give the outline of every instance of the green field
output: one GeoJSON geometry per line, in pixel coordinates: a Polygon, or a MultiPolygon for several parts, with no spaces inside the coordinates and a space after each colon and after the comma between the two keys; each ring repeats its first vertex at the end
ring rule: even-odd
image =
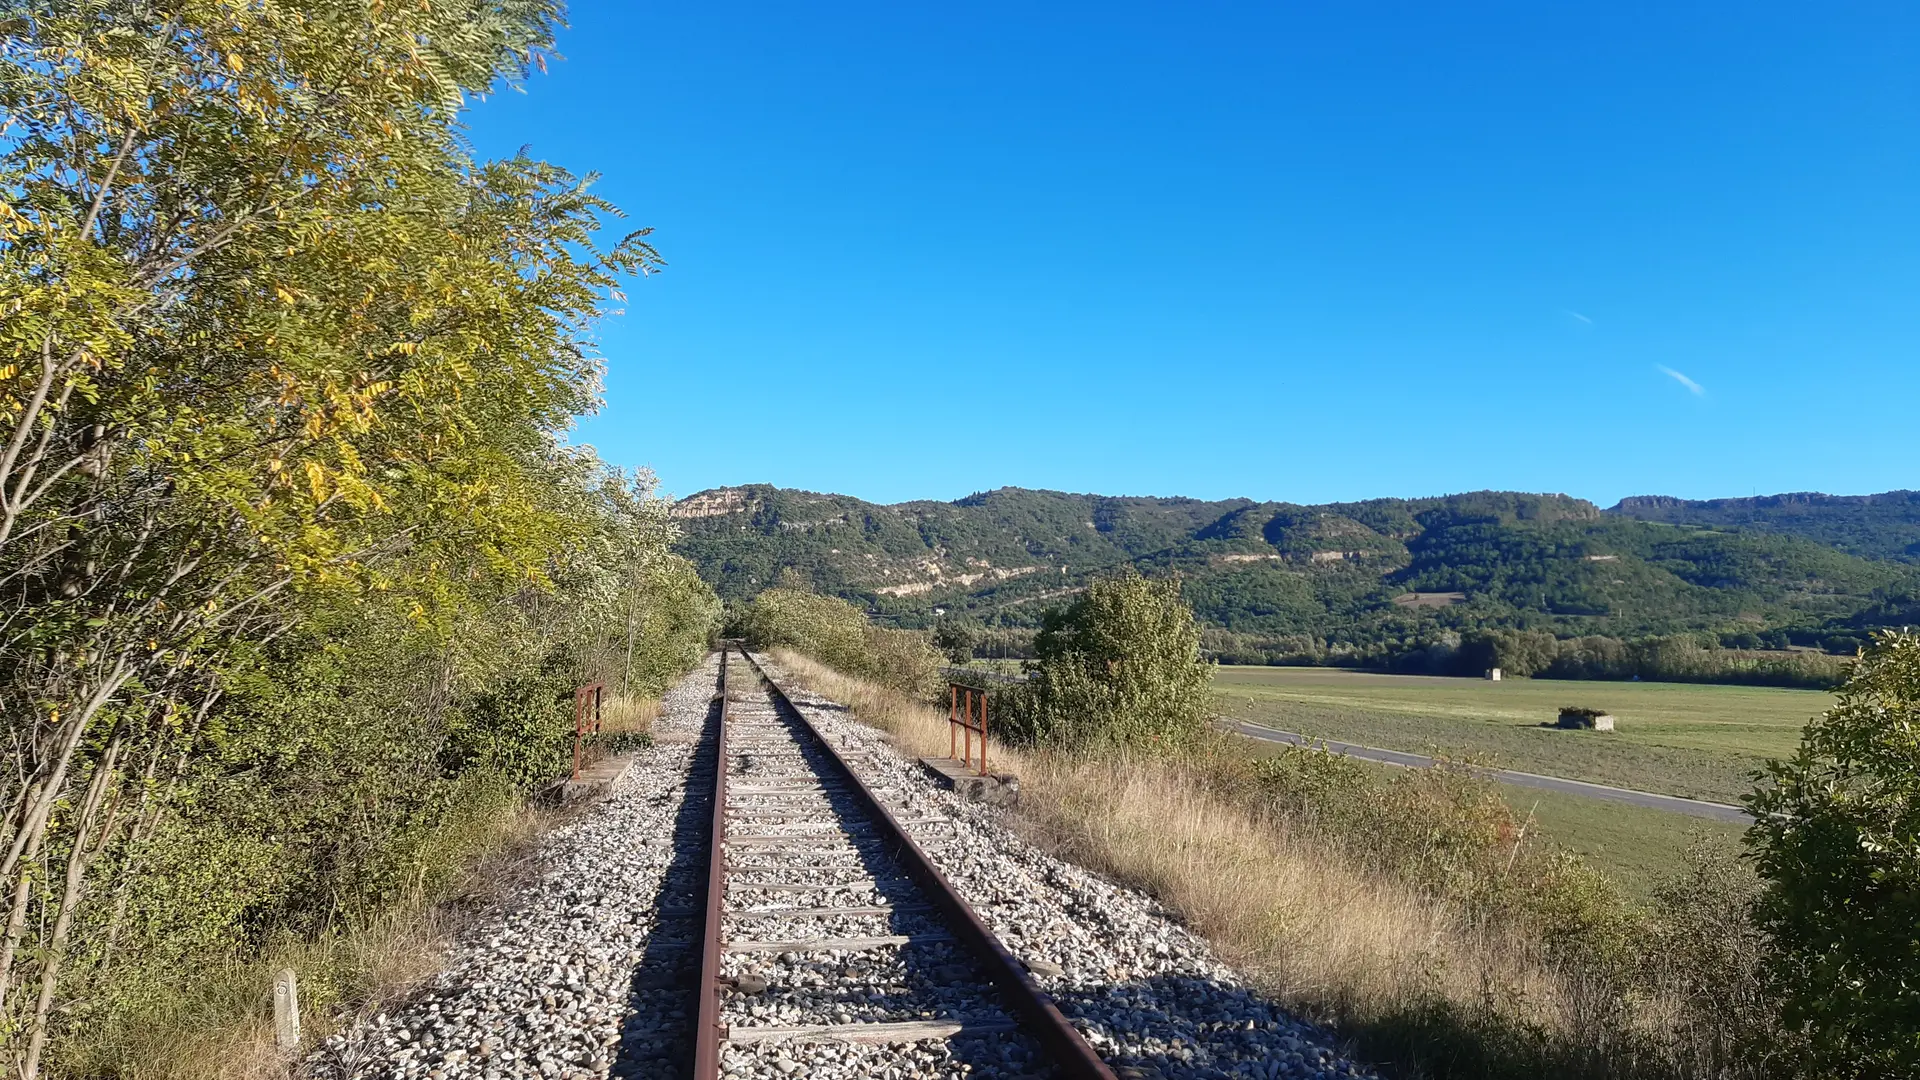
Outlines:
{"type": "Polygon", "coordinates": [[[1664,811],[1536,789],[1502,784],[1501,791],[1518,816],[1531,816],[1539,835],[1566,849],[1577,852],[1636,897],[1647,898],[1654,888],[1678,874],[1684,854],[1694,843],[1704,843],[1728,852],[1738,851],[1744,827],[1664,811]]]}
{"type": "Polygon", "coordinates": [[[1817,691],[1701,684],[1510,679],[1497,683],[1474,679],[1366,674],[1332,668],[1218,667],[1214,687],[1223,714],[1284,730],[1410,752],[1433,753],[1483,764],[1721,802],[1736,802],[1751,786],[1749,775],[1768,758],[1789,756],[1806,721],[1829,706],[1832,695],[1817,691]],[[1546,728],[1563,704],[1602,707],[1618,718],[1614,734],[1546,728]]]}

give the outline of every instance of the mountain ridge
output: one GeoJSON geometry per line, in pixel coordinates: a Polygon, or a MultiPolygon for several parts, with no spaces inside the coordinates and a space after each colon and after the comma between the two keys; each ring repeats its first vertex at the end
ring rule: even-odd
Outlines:
{"type": "Polygon", "coordinates": [[[1172,496],[1111,496],[1005,487],[953,499],[880,504],[840,495],[751,484],[698,491],[673,507],[684,532],[679,546],[723,596],[737,603],[780,581],[863,602],[878,618],[911,627],[957,618],[1005,627],[1031,627],[1044,607],[1096,575],[1130,566],[1148,574],[1179,574],[1198,613],[1215,630],[1270,639],[1401,641],[1479,627],[1544,628],[1560,634],[1646,635],[1690,631],[1762,637],[1782,646],[1843,637],[1920,609],[1920,497],[1904,491],[1873,496],[1792,495],[1742,500],[1689,500],[1639,495],[1608,508],[1564,494],[1488,491],[1317,504],[1172,496]]]}

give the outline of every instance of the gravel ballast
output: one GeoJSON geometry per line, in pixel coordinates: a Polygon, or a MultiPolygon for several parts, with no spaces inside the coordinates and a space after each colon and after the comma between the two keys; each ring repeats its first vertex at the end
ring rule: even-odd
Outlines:
{"type": "Polygon", "coordinates": [[[1228,967],[1213,957],[1205,941],[1179,925],[1151,898],[1048,855],[1022,839],[1002,810],[963,800],[933,783],[919,763],[899,756],[881,732],[852,718],[842,705],[810,693],[763,656],[760,661],[822,734],[835,742],[868,785],[900,792],[898,815],[953,819],[952,842],[923,844],[940,870],[1108,1062],[1123,1076],[1191,1079],[1374,1076],[1370,1070],[1343,1057],[1333,1035],[1265,1001],[1228,967]]]}
{"type": "MultiPolygon", "coordinates": [[[[733,981],[719,1015],[732,1037],[719,1062],[727,1077],[915,1078],[966,1075],[982,1080],[1024,1080],[1049,1074],[1036,1043],[1016,1025],[998,991],[932,910],[931,898],[901,874],[873,821],[804,724],[777,710],[773,698],[740,662],[730,672],[728,860],[731,875],[723,922],[731,951],[723,958],[722,973],[733,981]],[[815,893],[786,891],[826,883],[835,886],[829,897],[856,892],[865,898],[853,906],[819,902],[815,893]],[[791,1028],[834,1027],[837,1037],[793,1039],[791,1028]],[[931,1024],[961,1025],[959,1031],[889,1026],[931,1024]]],[[[898,806],[902,791],[881,787],[875,793],[898,806]]]]}
{"type": "MultiPolygon", "coordinates": [[[[718,667],[711,658],[665,696],[655,744],[602,797],[544,839],[537,855],[538,874],[471,919],[448,954],[446,970],[388,1009],[329,1039],[303,1062],[302,1074],[321,1080],[564,1078],[570,1080],[683,1076],[697,949],[692,948],[709,812],[699,733],[705,728],[718,667]]],[[[910,829],[950,881],[1124,1080],[1373,1076],[1339,1054],[1334,1037],[1263,1000],[1152,900],[1048,855],[1021,839],[1003,810],[963,801],[840,706],[809,693],[762,659],[806,715],[903,821],[939,820],[910,829]]],[[[742,1025],[886,1021],[917,1014],[973,1014],[937,974],[959,974],[967,958],[910,946],[844,954],[730,953],[725,970],[772,991],[728,993],[725,1020],[742,1025]],[[782,988],[817,994],[818,1010],[806,1006],[782,988]]],[[[950,1040],[876,1046],[770,1040],[726,1047],[721,1066],[728,1077],[847,1077],[1044,1076],[1024,1034],[982,1032],[950,1040]]],[[[792,880],[773,857],[735,859],[728,911],[801,905],[840,907],[908,898],[855,860],[834,855],[809,880],[846,888],[797,896],[753,885],[792,880]]],[[[779,916],[753,928],[752,937],[820,930],[847,935],[918,933],[921,919],[903,910],[890,917],[836,916],[831,922],[783,927],[779,916]]],[[[776,800],[768,799],[765,826],[780,827],[776,800]]],[[[980,1016],[999,1012],[983,998],[980,1016]]]]}

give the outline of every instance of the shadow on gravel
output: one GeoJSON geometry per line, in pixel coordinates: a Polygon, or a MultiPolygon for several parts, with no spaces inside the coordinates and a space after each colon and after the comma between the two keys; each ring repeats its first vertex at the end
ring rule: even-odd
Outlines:
{"type": "Polygon", "coordinates": [[[1123,1076],[1165,1077],[1169,1080],[1223,1080],[1227,1078],[1338,1077],[1373,1075],[1366,1068],[1350,1065],[1337,1049],[1341,1042],[1332,1033],[1296,1018],[1251,990],[1205,978],[1170,975],[1105,987],[1064,990],[1053,999],[1065,1015],[1085,1032],[1094,1033],[1096,1050],[1123,1076]]]}
{"type": "Polygon", "coordinates": [[[692,1059],[690,1032],[697,1006],[695,996],[701,960],[699,937],[704,911],[712,785],[717,759],[719,701],[711,702],[688,771],[685,793],[669,839],[674,853],[653,903],[660,916],[633,972],[627,1016],[623,1022],[610,1075],[623,1080],[682,1080],[690,1074],[692,1059]]]}

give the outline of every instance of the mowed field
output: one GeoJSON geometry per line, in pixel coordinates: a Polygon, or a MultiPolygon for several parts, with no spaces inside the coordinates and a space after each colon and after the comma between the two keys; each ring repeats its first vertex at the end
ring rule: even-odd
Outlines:
{"type": "Polygon", "coordinates": [[[1223,714],[1284,730],[1410,752],[1432,753],[1483,764],[1732,804],[1751,788],[1750,774],[1768,758],[1790,756],[1805,722],[1831,705],[1832,696],[1818,691],[1697,684],[1509,679],[1498,683],[1475,679],[1365,674],[1334,669],[1221,666],[1213,683],[1223,714]],[[1618,727],[1613,734],[1548,728],[1562,705],[1595,706],[1615,715],[1618,727]]]}
{"type": "MultiPolygon", "coordinates": [[[[1215,688],[1223,714],[1297,733],[1732,804],[1751,787],[1750,774],[1769,758],[1791,754],[1803,723],[1832,704],[1825,692],[1696,684],[1466,679],[1366,674],[1332,669],[1222,666],[1216,669],[1215,688]],[[1605,708],[1617,716],[1618,730],[1612,734],[1544,728],[1565,704],[1605,708]]],[[[1651,809],[1503,784],[1501,790],[1517,813],[1532,820],[1543,836],[1590,859],[1634,895],[1644,896],[1680,871],[1683,852],[1697,844],[1737,851],[1742,827],[1651,809]]],[[[1268,754],[1278,748],[1249,740],[1250,752],[1268,754]]]]}

